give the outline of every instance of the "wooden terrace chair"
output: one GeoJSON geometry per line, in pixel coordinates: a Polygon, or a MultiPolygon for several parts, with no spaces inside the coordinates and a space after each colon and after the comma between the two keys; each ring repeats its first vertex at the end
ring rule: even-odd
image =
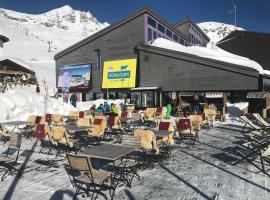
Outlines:
{"type": "Polygon", "coordinates": [[[77,152],[78,150],[78,148],[79,140],[75,139],[72,139],[69,135],[67,131],[66,131],[64,126],[55,126],[51,128],[52,133],[52,137],[53,141],[57,142],[58,152],[57,150],[56,158],[61,152],[61,150],[64,150],[65,152],[69,151],[73,151],[77,152]]]}
{"type": "Polygon", "coordinates": [[[6,127],[2,124],[0,124],[0,140],[3,141],[4,145],[8,140],[9,142],[9,140],[13,133],[6,129],[6,127]]]}
{"type": "Polygon", "coordinates": [[[77,195],[81,194],[82,193],[86,193],[89,197],[91,194],[92,199],[97,199],[98,195],[100,195],[105,199],[107,199],[107,195],[104,192],[109,190],[110,198],[113,199],[114,192],[116,188],[117,187],[113,185],[112,173],[107,171],[103,171],[94,169],[88,156],[84,155],[78,155],[66,154],[70,169],[71,169],[71,178],[72,176],[71,183],[76,186],[76,191],[74,196],[73,199],[76,199],[77,195]]]}
{"type": "Polygon", "coordinates": [[[48,154],[53,150],[51,149],[56,149],[58,148],[57,144],[58,145],[56,141],[53,140],[51,132],[49,126],[46,124],[37,124],[36,127],[35,134],[36,132],[36,137],[39,141],[40,140],[41,149],[40,149],[39,153],[43,153],[44,148],[45,149],[48,149],[47,155],[48,154]]]}
{"type": "Polygon", "coordinates": [[[3,181],[7,175],[13,172],[13,171],[17,171],[20,175],[22,169],[18,169],[13,166],[17,163],[22,140],[22,135],[17,133],[13,133],[9,141],[8,148],[4,153],[0,155],[0,166],[4,167],[6,170],[3,175],[1,179],[3,181]]]}
{"type": "Polygon", "coordinates": [[[63,126],[64,125],[64,121],[62,115],[58,114],[52,114],[51,119],[51,124],[55,126],[63,126]]]}
{"type": "Polygon", "coordinates": [[[267,127],[261,127],[255,124],[249,119],[245,116],[240,116],[240,118],[244,123],[243,129],[243,133],[247,133],[246,132],[261,136],[267,135],[269,131],[269,128],[267,127]]]}
{"type": "Polygon", "coordinates": [[[177,123],[178,127],[178,131],[180,140],[185,140],[194,141],[190,144],[194,144],[197,139],[199,142],[199,137],[198,133],[199,129],[198,129],[193,126],[190,118],[180,118],[177,123]]]}
{"type": "Polygon", "coordinates": [[[269,127],[270,129],[270,123],[269,123],[263,119],[259,113],[254,113],[252,114],[262,126],[268,128],[269,127]]]}
{"type": "Polygon", "coordinates": [[[141,143],[140,147],[143,153],[142,154],[142,161],[144,166],[153,166],[155,162],[159,162],[160,160],[160,155],[159,157],[160,152],[159,148],[157,144],[156,137],[153,131],[149,130],[136,129],[135,131],[134,129],[134,136],[137,137],[141,138],[141,143]]]}
{"type": "MultiPolygon", "coordinates": [[[[130,187],[135,176],[139,181],[140,179],[140,177],[137,171],[141,164],[139,161],[139,157],[133,154],[129,154],[131,155],[127,155],[127,157],[121,159],[114,162],[115,167],[117,167],[122,173],[127,174],[127,186],[130,187]]],[[[140,137],[136,137],[133,135],[123,135],[121,144],[125,146],[127,146],[135,148],[138,150],[140,149],[141,142],[141,138],[140,137]]]]}
{"type": "Polygon", "coordinates": [[[238,155],[242,158],[232,164],[235,165],[245,160],[246,161],[251,164],[265,174],[270,177],[270,175],[265,168],[265,164],[264,161],[268,162],[269,165],[270,161],[270,158],[269,160],[270,152],[270,138],[268,137],[269,138],[264,138],[259,141],[248,142],[241,145],[242,148],[239,148],[235,151],[237,155],[238,155]]]}

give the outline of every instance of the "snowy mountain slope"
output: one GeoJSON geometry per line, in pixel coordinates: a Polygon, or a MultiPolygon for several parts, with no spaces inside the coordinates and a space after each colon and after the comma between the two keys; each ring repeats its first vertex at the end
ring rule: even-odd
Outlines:
{"type": "Polygon", "coordinates": [[[63,6],[63,7],[41,14],[36,15],[26,14],[0,8],[0,30],[10,37],[10,42],[5,45],[5,50],[7,55],[14,54],[14,48],[19,50],[15,52],[15,54],[19,57],[26,60],[34,59],[38,60],[47,59],[52,59],[54,54],[71,45],[81,40],[99,30],[109,25],[106,23],[101,23],[89,12],[74,10],[69,6],[63,6]],[[48,52],[49,45],[48,42],[51,42],[51,53],[48,52]],[[22,48],[27,50],[29,52],[21,51],[22,48]]]}
{"type": "Polygon", "coordinates": [[[49,85],[49,89],[53,90],[55,87],[55,63],[53,58],[56,53],[102,29],[108,25],[108,23],[101,23],[89,12],[85,12],[72,9],[70,6],[64,6],[42,14],[33,15],[31,14],[21,13],[1,8],[0,9],[0,32],[9,37],[10,41],[4,44],[4,53],[6,57],[16,57],[25,61],[31,69],[35,71],[39,82],[46,80],[49,85]],[[50,44],[50,52],[48,52],[49,48],[49,42],[50,44]]]}
{"type": "Polygon", "coordinates": [[[246,30],[240,27],[236,27],[233,25],[223,23],[215,22],[203,22],[197,24],[207,35],[210,39],[210,43],[211,42],[215,44],[219,41],[226,37],[227,36],[233,31],[236,30],[240,30],[244,31],[246,30]]]}

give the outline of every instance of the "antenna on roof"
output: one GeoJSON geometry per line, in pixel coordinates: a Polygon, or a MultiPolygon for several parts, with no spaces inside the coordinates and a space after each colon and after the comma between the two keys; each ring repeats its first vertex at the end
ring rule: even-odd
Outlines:
{"type": "Polygon", "coordinates": [[[234,27],[235,25],[234,29],[236,30],[237,20],[237,7],[235,1],[236,0],[233,0],[233,6],[232,10],[229,10],[230,13],[234,13],[234,27]]]}

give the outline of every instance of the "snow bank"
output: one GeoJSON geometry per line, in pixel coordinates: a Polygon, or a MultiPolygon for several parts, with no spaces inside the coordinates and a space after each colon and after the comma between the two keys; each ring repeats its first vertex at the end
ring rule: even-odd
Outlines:
{"type": "Polygon", "coordinates": [[[23,87],[22,89],[18,89],[10,90],[5,93],[0,93],[0,121],[13,120],[26,120],[30,114],[39,115],[44,115],[45,113],[64,114],[68,114],[68,112],[76,109],[69,104],[66,104],[53,97],[49,97],[43,94],[35,94],[35,88],[31,87],[23,87]]]}
{"type": "Polygon", "coordinates": [[[228,52],[221,49],[213,44],[209,44],[207,47],[191,46],[186,47],[186,46],[177,43],[163,38],[159,38],[155,40],[154,40],[152,44],[152,46],[169,49],[172,50],[186,53],[194,55],[201,57],[208,58],[215,60],[226,62],[251,68],[257,70],[260,74],[264,74],[264,71],[261,65],[260,65],[256,62],[245,57],[239,56],[228,52]]]}
{"type": "Polygon", "coordinates": [[[75,108],[70,104],[64,103],[60,100],[56,98],[45,95],[43,92],[40,94],[35,94],[35,87],[24,87],[17,89],[11,89],[4,93],[0,93],[0,121],[3,122],[3,121],[26,120],[28,116],[32,114],[35,115],[43,115],[47,113],[56,114],[67,115],[71,111],[82,111],[89,110],[94,103],[96,105],[103,104],[106,100],[109,104],[114,103],[122,109],[124,104],[124,100],[107,100],[101,99],[93,101],[83,102],[77,102],[77,108],[75,108]]]}

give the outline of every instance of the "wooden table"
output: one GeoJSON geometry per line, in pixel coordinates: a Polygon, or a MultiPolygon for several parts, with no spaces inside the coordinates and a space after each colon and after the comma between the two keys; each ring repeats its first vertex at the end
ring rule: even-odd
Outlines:
{"type": "Polygon", "coordinates": [[[156,130],[158,131],[154,131],[155,136],[158,137],[162,137],[160,138],[166,137],[173,133],[173,131],[163,130],[156,130]]]}
{"type": "Polygon", "coordinates": [[[30,122],[26,121],[9,121],[11,122],[6,122],[2,123],[3,125],[8,126],[13,126],[12,132],[13,130],[14,132],[15,128],[19,128],[17,127],[23,125],[27,125],[32,124],[30,122]]]}
{"type": "Polygon", "coordinates": [[[107,144],[103,144],[94,148],[88,149],[87,149],[83,152],[88,155],[92,158],[109,161],[109,162],[113,162],[127,155],[136,150],[136,148],[123,145],[107,144]]]}
{"type": "Polygon", "coordinates": [[[86,131],[94,127],[92,126],[84,126],[70,125],[66,125],[64,126],[67,131],[71,132],[86,131]]]}

